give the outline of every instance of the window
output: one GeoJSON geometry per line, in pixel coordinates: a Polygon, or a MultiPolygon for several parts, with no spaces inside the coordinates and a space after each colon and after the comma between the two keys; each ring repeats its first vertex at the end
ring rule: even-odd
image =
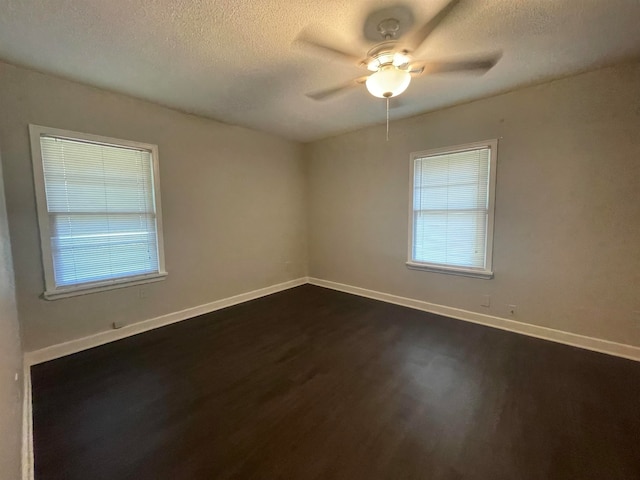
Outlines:
{"type": "Polygon", "coordinates": [[[159,280],[165,276],[158,171],[158,155],[156,146],[30,125],[32,155],[45,279],[45,298],[51,299],[159,280]]]}
{"type": "Polygon", "coordinates": [[[408,267],[418,269],[486,278],[492,278],[492,247],[497,145],[496,140],[448,148],[414,153],[411,157],[411,188],[412,198],[410,216],[410,238],[408,267]]]}

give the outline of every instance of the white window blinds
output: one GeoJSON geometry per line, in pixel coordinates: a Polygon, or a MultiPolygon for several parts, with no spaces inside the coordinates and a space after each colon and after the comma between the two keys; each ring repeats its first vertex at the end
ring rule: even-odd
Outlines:
{"type": "Polygon", "coordinates": [[[491,160],[492,150],[490,146],[415,157],[413,165],[413,237],[410,262],[445,267],[454,267],[463,270],[486,271],[490,269],[487,256],[488,244],[490,237],[490,192],[491,160]]]}
{"type": "Polygon", "coordinates": [[[154,191],[152,151],[41,135],[40,140],[49,235],[55,288],[141,276],[160,272],[154,191]]]}

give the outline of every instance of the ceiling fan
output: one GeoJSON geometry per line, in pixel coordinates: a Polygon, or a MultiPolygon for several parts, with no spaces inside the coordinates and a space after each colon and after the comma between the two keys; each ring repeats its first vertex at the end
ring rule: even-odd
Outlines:
{"type": "Polygon", "coordinates": [[[460,61],[429,61],[414,58],[413,53],[418,50],[431,34],[461,0],[452,0],[432,18],[413,32],[408,39],[399,39],[402,35],[401,22],[393,17],[382,19],[377,25],[377,31],[381,37],[381,42],[372,47],[363,59],[344,49],[338,48],[314,39],[304,32],[296,39],[302,43],[329,52],[360,67],[368,69],[370,73],[334,87],[306,94],[310,98],[316,100],[324,100],[344,91],[363,84],[373,96],[387,99],[398,96],[406,90],[413,77],[438,73],[485,73],[493,67],[501,57],[501,53],[495,53],[479,58],[471,58],[460,61]]]}

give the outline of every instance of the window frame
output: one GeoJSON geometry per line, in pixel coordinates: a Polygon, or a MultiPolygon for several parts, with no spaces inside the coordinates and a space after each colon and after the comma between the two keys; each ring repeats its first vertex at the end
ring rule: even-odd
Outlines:
{"type": "Polygon", "coordinates": [[[43,297],[48,300],[52,300],[137,285],[164,280],[168,274],[165,267],[162,214],[160,192],[159,159],[157,145],[90,134],[30,124],[29,129],[32,162],[33,166],[36,203],[45,286],[43,297]],[[152,174],[153,196],[155,210],[158,257],[158,272],[83,283],[60,287],[56,286],[55,280],[53,258],[51,246],[51,234],[45,184],[41,144],[41,136],[46,136],[110,146],[136,149],[150,152],[152,160],[152,174]]]}
{"type": "Polygon", "coordinates": [[[410,158],[408,225],[408,245],[406,266],[410,269],[426,271],[437,273],[451,274],[486,279],[492,279],[494,275],[493,268],[493,250],[495,205],[496,173],[498,150],[498,138],[477,142],[420,151],[411,153],[410,158]],[[480,149],[485,148],[490,149],[489,158],[489,181],[487,215],[487,235],[485,249],[485,268],[466,267],[415,261],[413,257],[414,235],[414,196],[415,164],[416,160],[428,157],[480,149]]]}

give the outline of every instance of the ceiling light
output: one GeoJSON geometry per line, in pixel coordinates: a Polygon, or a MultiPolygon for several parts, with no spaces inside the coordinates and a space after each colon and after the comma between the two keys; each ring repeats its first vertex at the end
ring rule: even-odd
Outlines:
{"type": "Polygon", "coordinates": [[[381,65],[390,64],[392,63],[394,58],[394,54],[392,52],[388,51],[383,53],[378,54],[377,59],[380,64],[381,65]]]}
{"type": "Polygon", "coordinates": [[[409,64],[411,60],[410,57],[403,53],[398,52],[394,54],[393,59],[393,65],[397,67],[401,67],[409,64]]]}
{"type": "Polygon", "coordinates": [[[374,58],[367,64],[367,68],[369,71],[376,72],[380,67],[380,62],[375,58],[374,58]]]}
{"type": "Polygon", "coordinates": [[[379,70],[368,77],[366,81],[366,86],[369,92],[374,96],[381,98],[388,98],[397,96],[406,90],[410,83],[411,77],[407,71],[403,71],[392,65],[384,65],[379,70]]]}

